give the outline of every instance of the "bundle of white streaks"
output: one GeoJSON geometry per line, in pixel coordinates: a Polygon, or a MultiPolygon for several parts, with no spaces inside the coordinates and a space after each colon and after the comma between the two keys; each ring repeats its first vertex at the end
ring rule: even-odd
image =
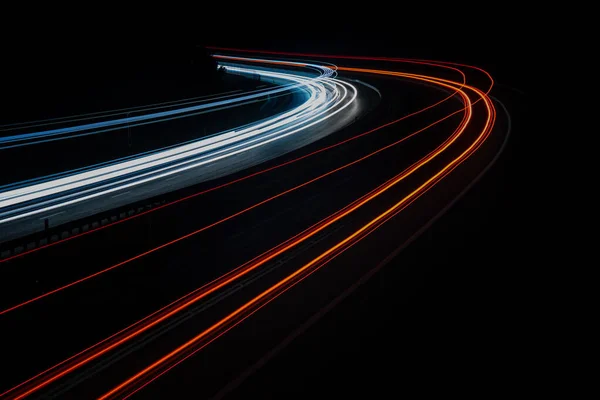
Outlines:
{"type": "MultiPolygon", "coordinates": [[[[56,135],[86,133],[93,129],[101,129],[174,115],[188,113],[203,108],[216,107],[233,102],[247,101],[256,97],[274,94],[291,88],[304,91],[306,101],[288,111],[265,120],[182,144],[92,168],[63,173],[55,178],[42,178],[14,185],[10,189],[0,193],[0,224],[57,209],[125,189],[185,172],[273,142],[298,133],[333,116],[347,107],[355,100],[357,93],[355,86],[335,78],[335,70],[321,65],[298,63],[299,67],[320,70],[319,76],[307,76],[296,71],[284,71],[226,63],[226,69],[232,73],[256,75],[286,84],[269,90],[240,96],[236,98],[132,117],[6,137],[1,140],[0,144],[20,142],[27,140],[43,140],[56,135]]],[[[253,62],[272,62],[272,60],[246,59],[253,62]]]]}

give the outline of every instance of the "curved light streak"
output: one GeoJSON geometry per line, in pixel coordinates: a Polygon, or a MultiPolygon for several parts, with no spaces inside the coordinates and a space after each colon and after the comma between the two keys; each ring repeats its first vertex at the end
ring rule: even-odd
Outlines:
{"type": "MultiPolygon", "coordinates": [[[[243,67],[227,66],[233,72],[265,76],[294,82],[309,92],[309,98],[305,103],[292,110],[260,123],[239,130],[235,130],[120,163],[0,193],[0,224],[20,219],[84,201],[169,176],[256,148],[299,132],[331,117],[347,107],[355,100],[357,92],[355,86],[329,77],[335,72],[328,67],[321,67],[322,75],[316,78],[306,78],[286,73],[279,73],[243,67]],[[348,96],[348,87],[352,93],[348,96]]],[[[293,63],[298,66],[309,65],[304,63],[293,63]]]]}

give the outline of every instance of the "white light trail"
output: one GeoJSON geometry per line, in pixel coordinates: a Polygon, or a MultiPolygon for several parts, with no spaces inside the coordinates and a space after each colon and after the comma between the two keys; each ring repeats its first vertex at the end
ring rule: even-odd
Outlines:
{"type": "MultiPolygon", "coordinates": [[[[0,224],[12,221],[64,207],[177,174],[265,145],[297,133],[325,120],[340,112],[351,104],[357,96],[357,90],[353,85],[331,77],[336,72],[327,67],[303,63],[295,63],[305,67],[317,68],[322,71],[319,77],[305,77],[297,73],[268,71],[263,69],[226,65],[227,69],[235,73],[257,75],[291,82],[308,93],[308,98],[304,103],[291,110],[264,121],[156,152],[121,162],[18,188],[0,193],[0,224]]],[[[255,58],[251,61],[263,61],[255,58]]],[[[217,58],[228,58],[223,55],[217,58]]]]}

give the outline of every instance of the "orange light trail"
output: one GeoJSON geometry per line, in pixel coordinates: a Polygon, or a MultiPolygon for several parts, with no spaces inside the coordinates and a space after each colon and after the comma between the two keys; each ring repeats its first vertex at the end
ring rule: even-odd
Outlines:
{"type": "MultiPolygon", "coordinates": [[[[239,316],[243,316],[246,311],[251,311],[243,319],[229,326],[228,330],[303,279],[318,269],[319,263],[356,242],[373,230],[382,222],[396,213],[413,200],[418,195],[422,194],[440,180],[469,156],[480,146],[490,133],[495,119],[495,110],[489,97],[478,89],[471,86],[465,86],[472,90],[484,100],[488,115],[483,129],[475,141],[457,157],[401,200],[353,233],[323,253],[238,308],[216,323],[128,379],[99,398],[103,400],[113,397],[165,364],[205,338],[239,316]],[[297,277],[300,280],[294,281],[297,277]]],[[[370,73],[385,73],[393,76],[394,72],[386,71],[359,69],[363,72],[370,73]]],[[[462,134],[470,119],[471,104],[469,99],[468,114],[468,119],[461,129],[462,134]]],[[[201,348],[209,344],[205,343],[201,348]]]]}
{"type": "MultiPolygon", "coordinates": [[[[406,170],[401,174],[397,176],[392,180],[394,183],[389,182],[381,186],[367,195],[360,199],[362,201],[355,201],[352,207],[347,206],[339,212],[308,229],[302,233],[290,239],[282,244],[279,249],[274,248],[271,250],[232,271],[225,275],[226,279],[229,275],[229,278],[220,282],[208,291],[205,291],[202,297],[204,297],[234,280],[238,278],[242,274],[235,275],[234,273],[246,265],[254,265],[253,269],[261,265],[309,237],[342,218],[366,203],[406,177],[411,174],[440,153],[448,147],[464,130],[471,116],[472,103],[466,94],[460,89],[458,89],[467,106],[463,109],[453,113],[450,115],[410,135],[411,136],[432,126],[451,116],[456,114],[457,112],[466,111],[466,114],[462,121],[458,131],[453,134],[452,139],[449,138],[442,146],[428,156],[416,163],[410,168],[406,170]],[[251,262],[255,260],[257,262],[251,262]]],[[[432,182],[436,177],[444,172],[444,171],[453,169],[452,164],[448,164],[447,167],[429,180],[396,205],[362,228],[353,235],[332,248],[327,252],[290,276],[278,284],[280,286],[273,287],[266,292],[259,298],[247,303],[245,308],[238,309],[239,313],[237,315],[242,312],[248,307],[264,298],[281,286],[284,285],[299,274],[319,262],[325,257],[338,250],[342,246],[349,244],[359,236],[366,230],[378,226],[380,222],[385,220],[394,209],[400,206],[404,203],[408,204],[410,198],[414,198],[421,195],[417,192],[432,182]]],[[[113,344],[96,355],[66,369],[45,381],[23,393],[18,398],[22,398],[38,390],[75,369],[81,366],[84,361],[86,363],[106,352],[127,340],[132,338],[134,336],[130,335],[125,338],[125,339],[113,344]]],[[[357,72],[378,73],[388,73],[396,76],[422,80],[448,87],[456,90],[456,87],[443,83],[441,79],[436,78],[420,77],[418,75],[401,73],[391,73],[388,71],[381,71],[360,69],[353,69],[357,72]]],[[[184,308],[199,300],[199,298],[188,301],[188,302],[183,305],[171,311],[167,314],[147,325],[135,334],[135,336],[160,322],[184,308]]],[[[4,394],[11,392],[25,384],[50,371],[48,370],[6,392],[4,394]]],[[[131,326],[133,327],[137,325],[153,316],[158,314],[162,310],[168,309],[171,305],[169,305],[131,326]]],[[[221,278],[220,278],[202,287],[207,289],[213,283],[217,283],[221,278]]],[[[76,355],[52,368],[51,370],[78,356],[76,355]]],[[[103,343],[119,334],[115,334],[109,338],[98,344],[98,345],[103,343]]],[[[231,314],[221,322],[228,320],[232,318],[231,314]]],[[[382,128],[381,126],[376,129],[363,134],[362,135],[369,133],[382,128]]],[[[210,328],[212,333],[218,326],[214,326],[210,328]]],[[[451,81],[445,81],[454,84],[459,84],[459,83],[451,81]]],[[[396,121],[392,121],[384,126],[388,126],[396,121]]],[[[192,294],[203,288],[191,293],[192,294]]],[[[485,100],[485,96],[481,98],[485,100]]],[[[408,116],[401,118],[402,120],[408,116]]],[[[322,149],[319,151],[323,151],[326,149],[322,149]]],[[[91,349],[97,346],[97,345],[90,348],[91,349]]],[[[130,328],[126,328],[125,331],[130,328]]]]}

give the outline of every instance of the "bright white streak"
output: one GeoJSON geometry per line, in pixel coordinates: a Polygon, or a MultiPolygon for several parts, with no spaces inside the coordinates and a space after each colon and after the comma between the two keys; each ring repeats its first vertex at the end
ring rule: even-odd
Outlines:
{"type": "MultiPolygon", "coordinates": [[[[228,148],[220,152],[230,151],[227,154],[216,157],[172,170],[158,175],[154,175],[141,180],[136,177],[127,179],[137,179],[136,181],[100,192],[94,193],[90,195],[78,198],[65,202],[22,214],[17,215],[1,220],[0,223],[8,222],[17,219],[43,212],[90,199],[96,197],[161,178],[193,168],[249,150],[288,136],[331,117],[344,109],[354,101],[357,95],[356,89],[352,84],[344,83],[353,88],[354,94],[351,100],[339,109],[322,118],[302,127],[284,134],[280,132],[276,132],[269,135],[270,138],[250,146],[246,146],[238,150],[232,151],[228,148]],[[270,137],[277,134],[277,137],[270,137]]],[[[346,88],[336,79],[330,79],[341,85],[346,92],[346,88]]],[[[155,174],[160,171],[151,171],[142,175],[155,174]]],[[[181,164],[175,166],[166,167],[162,169],[164,170],[175,167],[179,167],[181,164]]],[[[187,161],[183,164],[197,161],[198,159],[187,161]]],[[[315,116],[307,120],[317,118],[315,116]]],[[[97,187],[91,190],[101,189],[97,187]]],[[[335,92],[337,98],[337,88],[335,92]]],[[[81,192],[76,195],[81,195],[81,192]]],[[[257,138],[254,142],[258,141],[257,138]]]]}
{"type": "MultiPolygon", "coordinates": [[[[103,180],[114,178],[124,174],[133,173],[142,169],[150,168],[159,164],[174,161],[184,157],[187,152],[204,152],[242,140],[249,137],[248,132],[255,135],[262,133],[265,127],[275,121],[279,121],[272,127],[276,127],[289,122],[294,118],[295,114],[309,108],[313,102],[321,100],[316,96],[316,90],[309,86],[311,95],[308,101],[299,107],[277,117],[273,120],[263,122],[240,131],[232,131],[218,136],[200,140],[193,143],[118,164],[109,166],[54,180],[5,192],[0,194],[0,209],[14,204],[57,193],[61,191],[70,190],[85,185],[93,184],[103,180]]],[[[308,84],[309,80],[297,78],[276,73],[264,72],[264,75],[292,80],[301,83],[308,84]]],[[[254,69],[246,71],[256,73],[254,69]]]]}

